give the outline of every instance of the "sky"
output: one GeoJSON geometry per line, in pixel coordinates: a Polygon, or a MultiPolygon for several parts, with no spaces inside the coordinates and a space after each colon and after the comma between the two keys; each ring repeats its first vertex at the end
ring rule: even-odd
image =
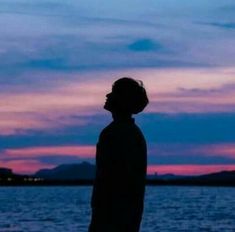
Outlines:
{"type": "Polygon", "coordinates": [[[235,0],[134,0],[117,1],[95,0],[36,0],[32,1],[22,0],[0,0],[0,167],[7,167],[18,173],[30,174],[44,168],[52,168],[63,163],[78,163],[84,161],[95,162],[95,148],[100,131],[112,121],[111,115],[103,109],[106,94],[111,90],[112,83],[120,77],[126,76],[143,81],[149,97],[150,103],[143,113],[135,116],[136,122],[142,130],[148,143],[148,173],[171,173],[185,175],[197,175],[224,170],[235,170],[235,0]]]}

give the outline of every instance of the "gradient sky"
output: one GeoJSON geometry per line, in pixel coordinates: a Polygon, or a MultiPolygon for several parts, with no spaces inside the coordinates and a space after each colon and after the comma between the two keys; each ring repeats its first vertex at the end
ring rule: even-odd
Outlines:
{"type": "Polygon", "coordinates": [[[94,162],[95,147],[99,133],[111,120],[110,114],[102,109],[106,95],[111,89],[112,83],[121,76],[128,76],[142,80],[149,94],[150,102],[144,113],[136,116],[137,123],[143,131],[148,142],[148,169],[150,173],[201,174],[223,170],[235,170],[235,5],[234,0],[153,0],[141,1],[121,0],[117,1],[95,0],[36,0],[32,1],[22,0],[0,0],[0,166],[12,168],[16,173],[32,173],[42,168],[51,168],[59,164],[86,161],[94,162]]]}

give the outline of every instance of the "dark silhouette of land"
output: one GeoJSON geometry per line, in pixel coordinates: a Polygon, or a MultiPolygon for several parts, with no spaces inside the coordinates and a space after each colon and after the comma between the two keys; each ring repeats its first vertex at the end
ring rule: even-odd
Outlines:
{"type": "Polygon", "coordinates": [[[150,178],[145,182],[149,185],[169,185],[194,186],[228,186],[235,187],[235,171],[221,171],[221,172],[206,174],[207,175],[193,176],[177,176],[174,178],[165,178],[160,176],[156,176],[156,178],[150,178]]]}
{"type": "MultiPolygon", "coordinates": [[[[89,163],[85,162],[78,164],[68,164],[60,165],[52,169],[40,170],[32,175],[22,175],[13,173],[11,169],[5,168],[0,168],[0,186],[32,186],[37,186],[64,185],[92,185],[94,182],[95,172],[94,174],[95,166],[89,163]],[[80,175],[85,166],[87,176],[80,175]],[[56,175],[54,170],[57,170],[56,175]],[[60,168],[65,167],[67,168],[60,168]]],[[[172,174],[158,175],[148,175],[145,184],[148,185],[155,185],[159,186],[163,185],[180,185],[185,186],[189,185],[196,186],[235,186],[235,170],[233,171],[224,171],[197,176],[180,176],[172,174]]]]}

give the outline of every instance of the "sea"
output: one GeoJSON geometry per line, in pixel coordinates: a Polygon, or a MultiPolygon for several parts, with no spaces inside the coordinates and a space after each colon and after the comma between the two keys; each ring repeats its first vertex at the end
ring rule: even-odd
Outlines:
{"type": "MultiPolygon", "coordinates": [[[[235,188],[223,187],[161,186],[148,186],[146,190],[145,203],[145,208],[140,232],[235,232],[235,188]]],[[[0,187],[0,232],[86,232],[89,224],[91,211],[90,208],[90,202],[92,187],[82,186],[64,186],[58,187],[53,186],[45,187],[0,187]]]]}

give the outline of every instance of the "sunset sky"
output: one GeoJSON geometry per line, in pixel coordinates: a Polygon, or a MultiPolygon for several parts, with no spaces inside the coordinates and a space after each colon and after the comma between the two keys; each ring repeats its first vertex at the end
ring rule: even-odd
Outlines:
{"type": "Polygon", "coordinates": [[[170,173],[191,175],[208,173],[223,170],[235,170],[235,0],[124,0],[115,1],[97,0],[10,0],[0,0],[0,167],[8,167],[17,173],[32,173],[42,168],[51,168],[60,164],[87,161],[94,163],[95,147],[99,133],[112,119],[109,113],[103,109],[106,94],[111,90],[112,83],[120,77],[127,76],[142,80],[149,95],[150,103],[144,113],[136,116],[136,121],[144,133],[148,143],[148,173],[170,173]]]}

